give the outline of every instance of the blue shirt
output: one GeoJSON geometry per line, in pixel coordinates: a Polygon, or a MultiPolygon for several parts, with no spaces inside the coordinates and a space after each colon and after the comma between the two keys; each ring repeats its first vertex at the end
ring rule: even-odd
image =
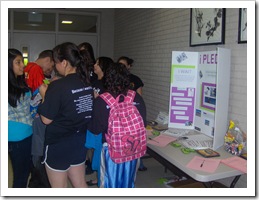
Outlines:
{"type": "Polygon", "coordinates": [[[15,141],[20,141],[32,135],[32,122],[33,120],[31,116],[30,109],[30,105],[31,93],[27,92],[24,97],[22,96],[21,95],[20,101],[21,102],[17,101],[17,107],[15,108],[8,104],[8,141],[14,142],[15,141]]]}

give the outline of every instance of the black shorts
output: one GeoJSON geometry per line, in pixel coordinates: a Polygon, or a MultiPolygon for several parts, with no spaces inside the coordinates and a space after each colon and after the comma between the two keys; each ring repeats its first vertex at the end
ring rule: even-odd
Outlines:
{"type": "Polygon", "coordinates": [[[86,159],[86,152],[87,150],[85,146],[85,140],[86,138],[85,133],[78,133],[65,139],[57,143],[48,145],[45,148],[45,152],[43,164],[44,162],[47,166],[47,167],[55,171],[67,171],[71,166],[75,166],[80,165],[84,163],[86,159]]]}

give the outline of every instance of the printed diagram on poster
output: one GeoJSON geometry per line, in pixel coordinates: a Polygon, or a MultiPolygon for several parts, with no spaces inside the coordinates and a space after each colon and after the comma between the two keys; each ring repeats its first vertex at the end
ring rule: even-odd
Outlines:
{"type": "Polygon", "coordinates": [[[202,98],[201,107],[206,108],[212,111],[215,111],[216,101],[216,84],[206,83],[202,83],[202,98]]]}

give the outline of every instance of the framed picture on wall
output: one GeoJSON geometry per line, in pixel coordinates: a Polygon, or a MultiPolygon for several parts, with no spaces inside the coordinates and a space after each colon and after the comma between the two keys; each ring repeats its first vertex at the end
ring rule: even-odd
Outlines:
{"type": "Polygon", "coordinates": [[[225,9],[223,8],[191,8],[190,27],[190,46],[210,45],[215,44],[224,44],[225,40],[225,9]]]}
{"type": "Polygon", "coordinates": [[[239,11],[239,19],[238,36],[238,43],[247,43],[247,8],[240,8],[239,11]]]}

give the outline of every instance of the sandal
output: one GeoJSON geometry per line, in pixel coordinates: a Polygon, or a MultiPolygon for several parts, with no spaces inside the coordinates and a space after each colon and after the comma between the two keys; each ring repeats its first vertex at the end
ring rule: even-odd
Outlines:
{"type": "Polygon", "coordinates": [[[97,181],[95,184],[93,181],[94,180],[91,180],[86,182],[88,186],[92,186],[97,185],[97,181]]]}

